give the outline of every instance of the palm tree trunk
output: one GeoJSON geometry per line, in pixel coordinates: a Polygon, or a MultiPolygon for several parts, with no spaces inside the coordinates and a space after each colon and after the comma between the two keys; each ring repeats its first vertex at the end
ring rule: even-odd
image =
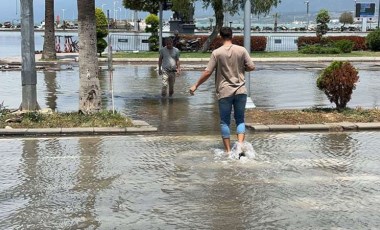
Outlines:
{"type": "Polygon", "coordinates": [[[79,105],[79,111],[86,114],[98,112],[101,108],[101,93],[100,84],[98,76],[98,67],[96,29],[95,6],[95,0],[77,0],[78,14],[78,20],[79,26],[78,30],[79,38],[79,72],[80,76],[79,105]]]}
{"type": "Polygon", "coordinates": [[[55,40],[55,35],[54,14],[54,0],[45,0],[45,19],[44,38],[43,51],[42,55],[42,59],[56,59],[55,40]]]}
{"type": "Polygon", "coordinates": [[[223,0],[216,0],[215,2],[214,0],[213,8],[215,12],[216,25],[215,25],[214,29],[211,34],[203,45],[202,50],[202,52],[206,52],[209,50],[211,42],[216,38],[219,32],[223,25],[224,18],[223,5],[223,0]]]}

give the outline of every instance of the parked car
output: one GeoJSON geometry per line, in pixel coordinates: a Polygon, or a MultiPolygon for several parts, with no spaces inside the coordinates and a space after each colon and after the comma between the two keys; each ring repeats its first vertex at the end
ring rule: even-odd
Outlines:
{"type": "Polygon", "coordinates": [[[6,23],[5,21],[3,27],[6,28],[11,28],[12,27],[12,23],[8,21],[6,23]]]}

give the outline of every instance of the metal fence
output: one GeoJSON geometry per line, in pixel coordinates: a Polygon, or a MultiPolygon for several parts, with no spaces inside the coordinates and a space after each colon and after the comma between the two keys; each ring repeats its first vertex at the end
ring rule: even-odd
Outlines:
{"type": "Polygon", "coordinates": [[[298,49],[297,43],[298,41],[298,37],[300,36],[267,36],[267,44],[266,51],[297,51],[298,49]]]}
{"type": "Polygon", "coordinates": [[[110,34],[111,38],[112,50],[116,52],[123,51],[149,51],[149,43],[148,39],[150,35],[141,35],[143,34],[135,35],[115,34],[110,34]]]}
{"type": "MultiPolygon", "coordinates": [[[[111,42],[113,51],[117,52],[120,51],[149,51],[149,44],[148,39],[151,34],[145,33],[140,33],[134,34],[130,33],[128,34],[111,34],[111,42]]],[[[300,36],[314,36],[316,35],[311,33],[297,34],[288,34],[290,35],[282,34],[272,34],[266,33],[266,34],[259,35],[267,37],[267,42],[266,51],[297,51],[298,49],[297,43],[300,36]]],[[[353,34],[334,33],[336,34],[330,33],[329,36],[338,36],[351,35],[353,34]]],[[[354,35],[362,36],[366,36],[366,34],[359,34],[354,35]]]]}

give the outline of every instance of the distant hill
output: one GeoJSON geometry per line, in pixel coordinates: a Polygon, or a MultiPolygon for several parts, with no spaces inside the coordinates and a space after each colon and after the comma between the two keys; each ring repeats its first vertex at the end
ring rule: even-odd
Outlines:
{"type": "MultiPolygon", "coordinates": [[[[308,0],[309,2],[309,8],[310,12],[317,12],[322,9],[326,9],[329,11],[353,11],[355,8],[355,1],[353,0],[308,0]]],[[[281,12],[306,12],[306,7],[305,0],[282,0],[282,3],[278,6],[277,10],[281,12]]],[[[273,10],[276,11],[276,9],[273,10]]]]}

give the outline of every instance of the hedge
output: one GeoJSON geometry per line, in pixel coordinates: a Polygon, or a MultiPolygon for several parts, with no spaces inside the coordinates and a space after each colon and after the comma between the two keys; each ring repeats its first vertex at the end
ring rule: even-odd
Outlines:
{"type": "MultiPolygon", "coordinates": [[[[266,49],[267,42],[267,38],[264,36],[251,36],[251,51],[265,51],[266,49]]],[[[206,40],[207,40],[209,36],[205,35],[198,35],[200,36],[194,35],[180,35],[181,39],[190,40],[199,38],[201,44],[204,44],[206,40]]],[[[211,51],[216,49],[222,46],[223,42],[220,36],[219,36],[214,39],[214,40],[210,45],[209,51],[210,50],[211,51]]],[[[234,36],[232,40],[232,43],[237,45],[244,46],[244,36],[234,36]]]]}
{"type": "Polygon", "coordinates": [[[297,42],[298,49],[299,49],[306,45],[311,45],[320,44],[322,45],[327,44],[331,42],[335,42],[341,40],[348,40],[353,42],[354,44],[353,50],[355,51],[362,50],[367,50],[366,39],[365,37],[357,36],[335,36],[323,37],[320,39],[317,37],[312,37],[302,36],[298,38],[298,44],[297,42]]]}

